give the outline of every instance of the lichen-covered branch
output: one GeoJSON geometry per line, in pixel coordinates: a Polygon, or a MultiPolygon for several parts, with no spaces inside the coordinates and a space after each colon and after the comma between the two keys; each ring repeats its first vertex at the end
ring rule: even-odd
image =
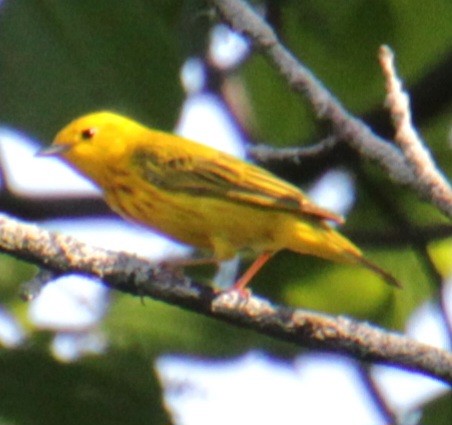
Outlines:
{"type": "Polygon", "coordinates": [[[217,294],[211,288],[197,283],[165,267],[156,266],[145,259],[123,252],[115,252],[93,247],[61,234],[50,232],[33,225],[23,223],[0,214],[0,251],[45,268],[57,274],[70,273],[80,273],[99,280],[111,288],[142,297],[148,296],[230,323],[306,347],[343,354],[364,361],[375,362],[399,367],[452,383],[452,354],[388,331],[344,317],[336,317],[304,310],[273,305],[266,301],[253,296],[246,300],[242,298],[235,292],[217,294]]]}
{"type": "Polygon", "coordinates": [[[401,81],[397,75],[394,62],[394,55],[391,49],[387,46],[381,46],[379,54],[379,58],[382,70],[386,80],[386,100],[385,104],[390,112],[395,130],[395,134],[394,139],[401,149],[404,155],[407,165],[416,177],[418,182],[424,186],[424,191],[433,194],[436,200],[447,209],[448,205],[451,201],[451,189],[448,183],[436,166],[425,144],[421,139],[412,122],[409,97],[407,93],[403,91],[403,86],[401,81]]]}

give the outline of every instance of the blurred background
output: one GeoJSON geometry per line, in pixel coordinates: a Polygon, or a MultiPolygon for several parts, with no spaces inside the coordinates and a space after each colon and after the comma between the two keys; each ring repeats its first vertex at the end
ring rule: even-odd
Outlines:
{"type": "MultiPolygon", "coordinates": [[[[330,136],[329,127],[315,117],[309,104],[291,91],[262,56],[254,52],[248,42],[223,25],[205,0],[129,1],[64,1],[2,0],[0,8],[0,212],[74,236],[94,245],[130,251],[157,260],[190,255],[192,250],[125,222],[109,211],[96,189],[57,160],[33,156],[40,147],[50,144],[55,133],[76,116],[105,108],[134,118],[147,125],[174,132],[252,160],[255,146],[306,148],[330,136]]],[[[160,303],[108,291],[98,283],[76,276],[66,276],[47,285],[36,299],[26,304],[19,296],[23,284],[32,280],[37,268],[0,253],[0,424],[105,423],[206,424],[239,423],[319,423],[374,424],[399,423],[448,424],[452,421],[451,390],[433,380],[386,367],[363,365],[342,357],[312,352],[160,303]]],[[[253,281],[253,292],[279,303],[365,320],[449,350],[452,338],[452,225],[445,217],[406,188],[394,185],[378,167],[360,158],[343,143],[317,154],[285,159],[271,158],[259,164],[305,189],[316,202],[347,216],[342,232],[360,245],[370,258],[395,275],[405,285],[402,291],[393,290],[367,271],[284,252],[277,255],[253,281]]],[[[415,123],[444,173],[452,176],[452,3],[448,0],[315,1],[271,0],[253,3],[288,47],[309,67],[351,112],[362,118],[379,134],[390,139],[393,133],[384,103],[384,82],[376,59],[379,46],[386,43],[395,50],[398,68],[411,97],[415,123]]],[[[217,284],[232,282],[237,267],[246,267],[247,260],[229,264],[229,272],[216,277],[217,284]]],[[[200,269],[196,275],[210,285],[216,270],[200,269]]]]}

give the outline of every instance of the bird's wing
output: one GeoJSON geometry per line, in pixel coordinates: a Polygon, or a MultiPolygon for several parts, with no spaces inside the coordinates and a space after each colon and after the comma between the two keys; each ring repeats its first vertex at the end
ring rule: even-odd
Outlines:
{"type": "Polygon", "coordinates": [[[200,196],[217,197],[258,207],[289,211],[298,214],[308,215],[320,219],[343,223],[343,218],[312,203],[303,192],[296,187],[282,180],[263,169],[226,154],[214,150],[206,149],[201,155],[197,155],[192,152],[188,154],[182,150],[178,154],[167,157],[161,153],[157,154],[149,149],[137,150],[134,156],[134,161],[139,164],[139,169],[143,171],[143,177],[152,184],[168,191],[178,191],[200,196]]]}

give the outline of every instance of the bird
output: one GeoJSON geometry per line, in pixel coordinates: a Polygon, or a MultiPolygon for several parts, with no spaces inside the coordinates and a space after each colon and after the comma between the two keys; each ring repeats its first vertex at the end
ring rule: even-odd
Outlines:
{"type": "Polygon", "coordinates": [[[85,115],[72,121],[57,133],[51,146],[40,151],[40,156],[57,156],[99,188],[107,204],[117,213],[126,219],[144,226],[175,240],[210,253],[204,261],[217,264],[245,251],[252,251],[257,258],[229,290],[245,293],[247,285],[274,254],[282,250],[288,250],[304,255],[311,255],[335,262],[365,266],[389,284],[400,288],[400,282],[391,274],[365,257],[359,248],[334,228],[331,223],[344,224],[342,217],[317,205],[299,188],[260,167],[213,148],[177,135],[149,128],[128,117],[109,111],[100,111],[85,115]]]}

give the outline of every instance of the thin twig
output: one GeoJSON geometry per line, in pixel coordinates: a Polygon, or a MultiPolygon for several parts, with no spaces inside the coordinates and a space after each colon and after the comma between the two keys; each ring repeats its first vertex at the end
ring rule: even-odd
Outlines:
{"type": "Polygon", "coordinates": [[[394,55],[391,49],[387,46],[381,46],[379,53],[379,58],[380,62],[386,82],[386,90],[387,92],[385,104],[390,111],[395,129],[395,140],[403,152],[407,163],[419,182],[425,187],[425,191],[435,194],[435,198],[442,204],[447,205],[451,200],[451,187],[435,165],[429,151],[412,124],[410,108],[410,101],[407,93],[403,91],[401,80],[397,77],[394,61],[394,55]]]}
{"type": "Polygon", "coordinates": [[[377,162],[388,174],[393,180],[411,187],[420,196],[436,205],[447,216],[452,217],[452,191],[446,187],[440,190],[420,181],[411,168],[407,166],[406,161],[401,151],[397,147],[374,134],[366,124],[354,117],[342,106],[313,74],[310,70],[297,60],[292,53],[281,44],[272,28],[248,5],[240,0],[207,0],[218,10],[224,21],[230,25],[234,30],[247,36],[260,51],[268,58],[270,62],[285,79],[291,88],[309,99],[318,116],[329,121],[334,129],[336,136],[347,143],[363,156],[377,162]]]}
{"type": "Polygon", "coordinates": [[[374,401],[381,414],[384,418],[386,425],[395,425],[399,423],[396,413],[392,407],[388,402],[386,398],[372,375],[372,371],[368,364],[364,364],[360,361],[357,366],[358,371],[363,383],[366,387],[367,391],[374,401]]]}
{"type": "Polygon", "coordinates": [[[283,161],[281,160],[291,161],[297,165],[301,159],[318,157],[328,153],[338,144],[338,138],[331,136],[322,140],[314,145],[308,146],[276,149],[266,145],[250,146],[247,151],[251,158],[252,158],[259,162],[266,162],[270,160],[276,160],[283,161]]]}
{"type": "Polygon", "coordinates": [[[306,347],[344,354],[362,361],[382,363],[417,372],[452,384],[452,354],[388,331],[344,317],[335,317],[303,310],[272,305],[264,300],[254,297],[244,300],[236,292],[224,293],[219,296],[213,289],[195,282],[182,275],[162,267],[158,267],[146,260],[127,253],[109,251],[84,244],[71,237],[46,231],[36,226],[22,223],[0,214],[0,250],[58,273],[79,273],[98,279],[111,288],[142,297],[148,296],[208,316],[306,347]]]}
{"type": "Polygon", "coordinates": [[[438,224],[417,226],[413,224],[411,227],[413,234],[408,234],[402,229],[397,229],[397,230],[385,228],[380,230],[364,229],[345,231],[346,235],[352,240],[359,245],[368,245],[374,247],[404,247],[413,245],[413,235],[420,241],[424,241],[427,243],[437,240],[443,240],[448,237],[452,236],[452,224],[438,224]]]}

